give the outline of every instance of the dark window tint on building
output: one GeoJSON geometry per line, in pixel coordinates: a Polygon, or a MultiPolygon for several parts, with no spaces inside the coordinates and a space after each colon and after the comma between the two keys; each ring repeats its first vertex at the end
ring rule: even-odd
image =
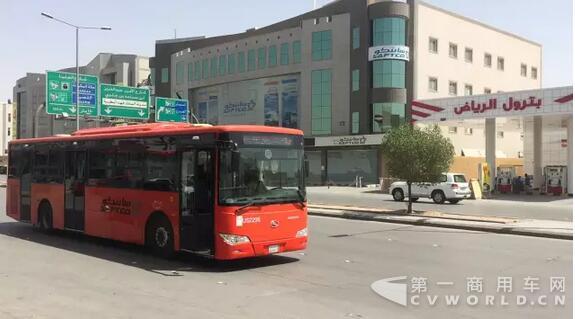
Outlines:
{"type": "Polygon", "coordinates": [[[283,65],[288,65],[289,63],[289,43],[282,43],[280,49],[280,64],[283,65]]]}

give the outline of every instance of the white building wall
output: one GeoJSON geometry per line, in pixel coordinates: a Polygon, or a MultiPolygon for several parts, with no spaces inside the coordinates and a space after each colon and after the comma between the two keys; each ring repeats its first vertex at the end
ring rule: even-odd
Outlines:
{"type": "MultiPolygon", "coordinates": [[[[454,146],[456,156],[481,157],[485,157],[485,131],[483,127],[466,125],[459,123],[453,123],[445,125],[440,125],[443,135],[449,138],[454,146]],[[449,132],[453,127],[457,128],[457,133],[449,132]]],[[[503,132],[503,136],[497,134],[496,144],[497,148],[496,153],[498,158],[517,158],[523,155],[523,133],[519,130],[515,130],[499,125],[497,132],[503,132]]]]}
{"type": "MultiPolygon", "coordinates": [[[[542,71],[541,67],[542,49],[541,45],[506,32],[469,19],[422,2],[417,2],[416,7],[415,44],[414,99],[420,100],[465,95],[465,85],[471,85],[473,94],[484,94],[484,89],[490,89],[491,93],[541,88],[542,71]],[[465,62],[465,48],[473,49],[473,62],[465,62]],[[450,42],[457,45],[457,58],[451,57],[449,51],[450,42]],[[429,90],[429,78],[437,78],[437,91],[429,90]],[[449,81],[457,83],[457,95],[449,94],[449,81]],[[437,39],[437,53],[430,51],[429,42],[431,38],[437,39]],[[491,67],[484,66],[484,57],[486,53],[491,55],[491,67]],[[504,58],[504,70],[498,70],[498,57],[504,58]],[[527,76],[521,76],[521,64],[527,65],[527,76]],[[537,78],[531,78],[531,67],[537,68],[537,78]]],[[[446,136],[451,139],[458,155],[462,149],[485,149],[485,140],[483,121],[463,121],[457,123],[439,122],[446,136]],[[459,126],[457,133],[448,133],[448,126],[459,126]],[[465,127],[472,127],[475,133],[471,136],[465,134],[465,127]]],[[[518,153],[524,153],[521,130],[506,124],[506,120],[497,119],[497,131],[504,131],[504,137],[496,140],[498,157],[518,157],[518,153]]]]}
{"type": "Polygon", "coordinates": [[[491,92],[536,89],[541,87],[541,65],[542,49],[541,45],[483,24],[429,5],[420,1],[416,7],[416,38],[415,42],[416,52],[415,61],[416,65],[415,78],[415,99],[429,99],[449,96],[448,85],[450,80],[458,83],[457,95],[464,95],[465,83],[473,86],[473,94],[483,94],[485,88],[490,88],[491,92]],[[428,87],[429,77],[435,77],[438,81],[438,92],[431,92],[428,87]],[[438,40],[438,53],[432,53],[429,49],[429,40],[430,36],[438,40]],[[449,52],[450,42],[456,44],[458,48],[457,58],[450,57],[449,52]],[[465,48],[473,49],[473,59],[471,63],[465,61],[465,48]],[[492,60],[491,68],[484,66],[484,53],[491,54],[492,60]],[[504,71],[498,70],[497,65],[498,56],[504,58],[504,71]],[[521,76],[521,64],[527,64],[527,76],[521,76]],[[537,79],[531,78],[531,67],[537,68],[537,79]]]}

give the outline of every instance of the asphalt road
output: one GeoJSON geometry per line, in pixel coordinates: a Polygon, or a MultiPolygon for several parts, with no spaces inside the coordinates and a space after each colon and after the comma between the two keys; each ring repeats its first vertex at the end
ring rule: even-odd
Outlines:
{"type": "MultiPolygon", "coordinates": [[[[535,195],[531,196],[525,195],[520,196],[508,195],[500,196],[496,199],[480,200],[466,200],[454,205],[448,203],[440,205],[434,203],[429,199],[420,199],[414,204],[413,209],[418,210],[430,210],[448,213],[454,213],[484,216],[494,216],[565,221],[573,221],[573,198],[535,195]]],[[[343,205],[397,210],[406,208],[407,202],[395,202],[391,195],[376,193],[374,189],[343,187],[307,187],[308,201],[313,204],[343,205]]]]}
{"type": "Polygon", "coordinates": [[[186,254],[171,260],[158,259],[147,254],[141,248],[68,233],[46,234],[34,231],[30,225],[14,222],[2,214],[0,218],[0,318],[302,318],[572,318],[572,242],[568,241],[360,221],[310,217],[310,243],[307,251],[216,265],[186,254]],[[371,290],[370,286],[375,280],[406,275],[407,291],[411,301],[411,281],[415,276],[428,278],[428,295],[458,294],[464,299],[471,295],[466,292],[467,277],[482,277],[483,292],[470,294],[500,296],[495,287],[498,276],[513,277],[513,291],[511,295],[524,294],[532,300],[533,294],[523,291],[524,278],[528,276],[540,279],[540,294],[547,294],[549,276],[564,276],[566,284],[565,305],[532,305],[517,306],[513,298],[510,306],[480,304],[448,306],[443,302],[433,306],[427,304],[402,306],[385,299],[371,290]],[[437,286],[437,281],[454,283],[451,287],[437,286]]]}

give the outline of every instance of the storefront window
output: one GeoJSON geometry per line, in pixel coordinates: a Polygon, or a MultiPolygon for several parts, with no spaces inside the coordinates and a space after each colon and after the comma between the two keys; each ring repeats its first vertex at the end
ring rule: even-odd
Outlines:
{"type": "Polygon", "coordinates": [[[392,128],[397,127],[405,122],[405,104],[397,103],[374,103],[372,106],[373,110],[372,127],[374,133],[381,133],[386,131],[392,128]]]}
{"type": "Polygon", "coordinates": [[[305,151],[305,159],[307,163],[306,166],[306,185],[323,185],[322,173],[323,175],[322,164],[322,151],[305,151]]]}
{"type": "Polygon", "coordinates": [[[341,185],[354,185],[357,176],[362,178],[362,184],[374,184],[378,182],[377,169],[377,150],[327,150],[327,169],[328,183],[331,183],[341,185]]]}

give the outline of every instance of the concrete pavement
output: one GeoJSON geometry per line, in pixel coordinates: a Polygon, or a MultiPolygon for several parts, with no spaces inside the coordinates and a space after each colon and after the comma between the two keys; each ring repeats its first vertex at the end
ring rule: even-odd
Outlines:
{"type": "Polygon", "coordinates": [[[0,318],[332,318],[572,318],[572,247],[570,241],[502,235],[469,231],[314,217],[310,217],[310,244],[306,251],[265,258],[215,265],[184,255],[172,260],[157,259],[146,254],[140,248],[72,234],[49,235],[33,231],[29,225],[13,222],[0,215],[0,318]],[[485,304],[448,306],[443,302],[433,306],[426,304],[401,306],[375,293],[370,287],[373,282],[386,278],[405,275],[410,299],[414,295],[409,284],[415,278],[426,278],[429,286],[424,296],[459,294],[465,299],[467,277],[481,278],[484,283],[482,295],[496,295],[497,276],[513,277],[515,290],[509,295],[524,294],[530,299],[549,290],[549,278],[553,276],[565,277],[567,288],[564,294],[566,305],[493,305],[485,304]],[[533,294],[523,291],[523,282],[526,277],[539,277],[541,290],[533,294]],[[453,282],[450,288],[439,284],[453,282]]]}

